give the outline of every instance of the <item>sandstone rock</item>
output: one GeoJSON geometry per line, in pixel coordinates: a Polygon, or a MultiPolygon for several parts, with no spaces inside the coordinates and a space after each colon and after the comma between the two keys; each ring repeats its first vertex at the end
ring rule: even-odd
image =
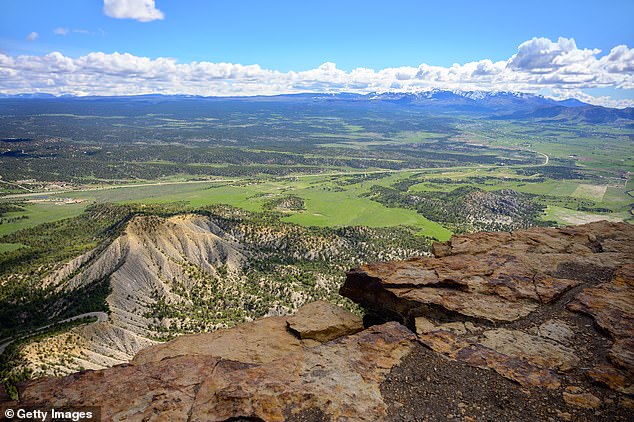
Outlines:
{"type": "Polygon", "coordinates": [[[417,335],[426,334],[438,330],[437,325],[427,318],[423,317],[415,317],[415,330],[417,335]]]}
{"type": "Polygon", "coordinates": [[[170,357],[186,355],[198,355],[211,356],[249,363],[259,363],[268,362],[283,357],[292,352],[302,350],[307,345],[287,330],[286,317],[269,317],[239,325],[230,329],[220,330],[210,333],[187,335],[178,337],[168,342],[152,346],[142,350],[134,358],[130,363],[137,365],[158,361],[170,357]]]}
{"type": "Polygon", "coordinates": [[[634,265],[625,265],[618,269],[612,280],[602,283],[596,287],[584,289],[567,308],[571,310],[588,314],[592,316],[597,324],[615,338],[629,338],[634,337],[634,265]]]}
{"type": "Polygon", "coordinates": [[[541,337],[550,339],[564,345],[570,344],[571,340],[574,336],[574,332],[572,330],[569,325],[561,321],[555,320],[548,320],[539,326],[537,330],[537,334],[541,337]]]}
{"type": "Polygon", "coordinates": [[[634,229],[628,224],[600,222],[570,228],[558,229],[533,229],[509,233],[478,233],[454,237],[447,243],[434,245],[435,258],[422,257],[403,261],[366,265],[349,272],[340,293],[376,313],[398,318],[407,323],[413,323],[414,317],[427,315],[432,310],[451,316],[457,314],[468,317],[496,322],[511,322],[524,318],[544,304],[552,303],[568,290],[628,262],[634,262],[634,229]]]}
{"type": "Polygon", "coordinates": [[[568,309],[577,312],[581,312],[592,316],[597,325],[607,332],[614,341],[613,345],[608,354],[611,362],[617,365],[620,369],[608,370],[604,365],[591,372],[593,378],[619,391],[634,391],[634,386],[622,379],[634,379],[634,264],[627,264],[622,266],[616,271],[612,280],[604,282],[595,287],[585,289],[568,305],[568,309]]]}
{"type": "MultiPolygon", "coordinates": [[[[241,363],[210,356],[178,356],[136,365],[120,366],[98,371],[88,371],[57,379],[44,379],[27,383],[21,392],[21,406],[40,406],[69,407],[99,405],[102,409],[103,420],[173,420],[218,421],[248,418],[271,421],[280,421],[299,412],[318,410],[326,419],[358,421],[380,419],[386,415],[386,407],[379,386],[392,368],[408,355],[415,344],[415,336],[402,325],[391,322],[308,349],[299,349],[279,359],[258,365],[241,363]]],[[[189,342],[194,343],[197,338],[188,336],[189,342]]]]}
{"type": "Polygon", "coordinates": [[[620,339],[615,342],[608,354],[610,360],[618,366],[634,374],[634,338],[628,338],[624,339],[620,339]]]}
{"type": "Polygon", "coordinates": [[[460,339],[456,334],[441,330],[419,335],[419,339],[426,345],[435,351],[446,355],[453,359],[481,368],[493,370],[506,378],[513,380],[526,387],[543,387],[556,390],[560,385],[560,381],[556,375],[548,369],[541,368],[517,357],[507,355],[472,341],[460,339]]]}
{"type": "Polygon", "coordinates": [[[565,389],[563,396],[564,400],[568,405],[580,408],[591,409],[595,409],[601,406],[601,400],[594,395],[585,391],[581,388],[573,386],[570,386],[565,389]]]}
{"type": "Polygon", "coordinates": [[[605,385],[614,390],[625,394],[634,395],[634,380],[630,374],[619,369],[609,364],[605,363],[596,366],[587,371],[587,375],[593,380],[597,382],[605,385]]]}
{"type": "Polygon", "coordinates": [[[512,233],[492,233],[484,232],[471,234],[464,236],[455,236],[449,241],[439,245],[435,244],[432,250],[437,257],[466,254],[471,255],[478,255],[503,250],[510,250],[513,254],[536,253],[544,254],[557,253],[569,253],[573,252],[578,255],[584,253],[588,255],[598,252],[618,252],[630,255],[634,254],[634,245],[626,243],[634,237],[634,227],[625,223],[612,223],[605,221],[600,222],[562,228],[541,228],[516,231],[512,233]]]}
{"type": "Polygon", "coordinates": [[[288,328],[302,339],[312,339],[321,342],[329,341],[342,336],[356,333],[363,329],[363,322],[360,317],[338,306],[322,301],[317,301],[312,303],[305,305],[298,310],[296,314],[287,319],[288,328]]]}
{"type": "Polygon", "coordinates": [[[480,341],[481,344],[503,354],[525,360],[537,366],[545,368],[551,368],[563,371],[567,371],[577,366],[579,362],[579,358],[574,353],[571,349],[550,340],[537,336],[532,336],[523,332],[518,330],[497,329],[484,332],[484,336],[480,341]]]}
{"type": "MultiPolygon", "coordinates": [[[[416,317],[415,322],[416,334],[425,334],[433,331],[442,330],[453,332],[457,334],[467,334],[467,329],[466,324],[462,322],[454,322],[435,324],[427,318],[423,317],[416,317]]],[[[474,329],[475,327],[472,323],[468,323],[470,328],[474,329]]]]}
{"type": "Polygon", "coordinates": [[[401,261],[366,265],[350,271],[340,292],[365,307],[373,313],[398,320],[415,327],[420,340],[430,348],[449,357],[475,366],[491,369],[526,386],[543,386],[556,389],[560,382],[554,372],[571,370],[579,365],[575,341],[583,341],[583,355],[608,366],[599,333],[596,344],[586,344],[588,333],[578,337],[568,321],[581,319],[566,311],[566,301],[575,298],[567,309],[588,313],[615,341],[607,357],[621,369],[595,371],[594,379],[620,391],[629,391],[630,384],[625,381],[630,377],[634,359],[631,337],[634,300],[630,290],[634,285],[634,227],[628,224],[600,222],[575,227],[521,230],[511,233],[477,233],[453,237],[450,241],[433,245],[434,258],[424,257],[401,261]],[[491,329],[499,324],[510,326],[491,329]]]}
{"type": "Polygon", "coordinates": [[[286,414],[295,414],[303,410],[319,409],[328,416],[328,420],[377,420],[384,416],[387,408],[381,397],[379,386],[391,368],[397,364],[410,351],[415,339],[412,333],[398,324],[389,323],[381,326],[375,326],[358,334],[336,340],[271,363],[237,372],[211,377],[202,385],[191,413],[191,421],[224,420],[238,416],[273,421],[283,421],[286,414]]]}
{"type": "Polygon", "coordinates": [[[198,388],[205,378],[212,375],[221,359],[208,356],[182,356],[151,363],[141,366],[118,366],[105,370],[81,372],[66,377],[37,380],[29,382],[20,392],[21,406],[49,406],[54,408],[80,406],[101,406],[102,420],[143,420],[156,419],[158,414],[164,420],[187,420],[188,412],[192,405],[198,388]]]}

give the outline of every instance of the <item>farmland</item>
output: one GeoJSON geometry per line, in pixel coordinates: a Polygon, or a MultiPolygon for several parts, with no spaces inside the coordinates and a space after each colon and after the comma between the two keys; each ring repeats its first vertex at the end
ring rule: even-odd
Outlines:
{"type": "MultiPolygon", "coordinates": [[[[593,124],[586,122],[545,119],[525,121],[462,113],[445,114],[384,104],[313,103],[298,99],[290,101],[255,100],[251,101],[131,100],[127,103],[99,101],[0,102],[1,142],[0,192],[3,203],[18,204],[21,210],[4,213],[0,235],[78,214],[91,203],[178,203],[193,208],[216,204],[226,204],[250,211],[265,211],[267,202],[292,194],[303,199],[304,209],[282,211],[282,220],[306,226],[336,227],[351,226],[388,227],[403,225],[415,227],[420,234],[445,241],[457,227],[442,221],[434,221],[411,205],[388,204],[376,195],[380,187],[410,197],[446,194],[443,200],[466,187],[488,192],[513,191],[542,210],[528,219],[536,224],[563,224],[600,219],[632,220],[631,172],[634,168],[633,130],[625,124],[593,124]]],[[[6,251],[19,246],[3,243],[1,247],[6,251]]]]}

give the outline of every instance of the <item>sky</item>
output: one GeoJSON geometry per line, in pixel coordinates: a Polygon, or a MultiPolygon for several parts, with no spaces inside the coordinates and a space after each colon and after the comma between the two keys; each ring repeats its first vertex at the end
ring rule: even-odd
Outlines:
{"type": "Polygon", "coordinates": [[[131,95],[147,93],[214,95],[268,95],[297,92],[355,92],[418,91],[431,89],[500,90],[531,92],[559,98],[577,98],[597,104],[620,107],[634,105],[634,0],[433,1],[311,0],[296,1],[123,0],[1,0],[0,5],[0,93],[43,92],[82,95],[131,95]]]}

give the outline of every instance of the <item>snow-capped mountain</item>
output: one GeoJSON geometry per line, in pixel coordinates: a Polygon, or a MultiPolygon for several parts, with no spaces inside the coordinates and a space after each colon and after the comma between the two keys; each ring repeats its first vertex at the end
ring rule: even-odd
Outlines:
{"type": "Polygon", "coordinates": [[[133,96],[107,97],[90,96],[84,97],[65,96],[60,97],[39,93],[34,94],[0,95],[0,100],[31,101],[129,101],[158,103],[178,101],[201,102],[257,102],[261,103],[284,102],[289,104],[326,103],[350,104],[356,107],[413,107],[426,109],[433,113],[481,115],[490,118],[503,119],[507,118],[518,119],[543,119],[565,121],[582,121],[592,123],[604,123],[619,120],[634,120],[634,108],[615,109],[591,105],[573,98],[560,101],[531,93],[505,91],[477,91],[432,89],[418,92],[375,92],[366,94],[354,93],[302,93],[267,96],[241,97],[210,97],[183,95],[169,95],[153,94],[133,96]]]}

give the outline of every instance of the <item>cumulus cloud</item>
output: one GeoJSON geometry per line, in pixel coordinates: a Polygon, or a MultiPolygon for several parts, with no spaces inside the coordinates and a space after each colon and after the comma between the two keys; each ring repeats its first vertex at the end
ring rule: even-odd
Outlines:
{"type": "Polygon", "coordinates": [[[155,20],[161,20],[165,18],[163,12],[156,8],[154,0],[104,0],[104,5],[103,9],[105,14],[110,17],[121,19],[134,19],[143,22],[147,22],[155,20]]]}
{"type": "Polygon", "coordinates": [[[35,32],[31,32],[24,38],[29,41],[34,41],[39,37],[39,33],[35,32]]]}
{"type": "Polygon", "coordinates": [[[624,45],[620,45],[613,48],[608,55],[601,59],[602,65],[611,72],[616,73],[634,73],[634,49],[630,49],[624,45]]]}
{"type": "Polygon", "coordinates": [[[377,70],[362,68],[344,71],[330,61],[310,70],[282,72],[263,68],[257,64],[247,65],[228,63],[199,62],[179,63],[173,58],[145,58],[126,53],[109,53],[95,52],[76,58],[67,57],[57,52],[41,56],[8,56],[0,53],[0,92],[9,93],[32,92],[69,93],[79,95],[129,95],[151,93],[221,96],[226,95],[266,95],[303,92],[345,92],[424,91],[432,88],[493,91],[551,92],[562,98],[574,97],[593,103],[611,106],[623,106],[634,105],[634,50],[624,45],[617,46],[601,57],[596,49],[579,49],[574,40],[561,38],[556,42],[541,38],[535,38],[520,45],[517,53],[507,60],[495,62],[488,59],[445,67],[422,64],[416,67],[407,66],[377,70]],[[632,98],[615,102],[607,98],[584,97],[583,90],[591,88],[611,88],[632,91],[632,98]]]}

